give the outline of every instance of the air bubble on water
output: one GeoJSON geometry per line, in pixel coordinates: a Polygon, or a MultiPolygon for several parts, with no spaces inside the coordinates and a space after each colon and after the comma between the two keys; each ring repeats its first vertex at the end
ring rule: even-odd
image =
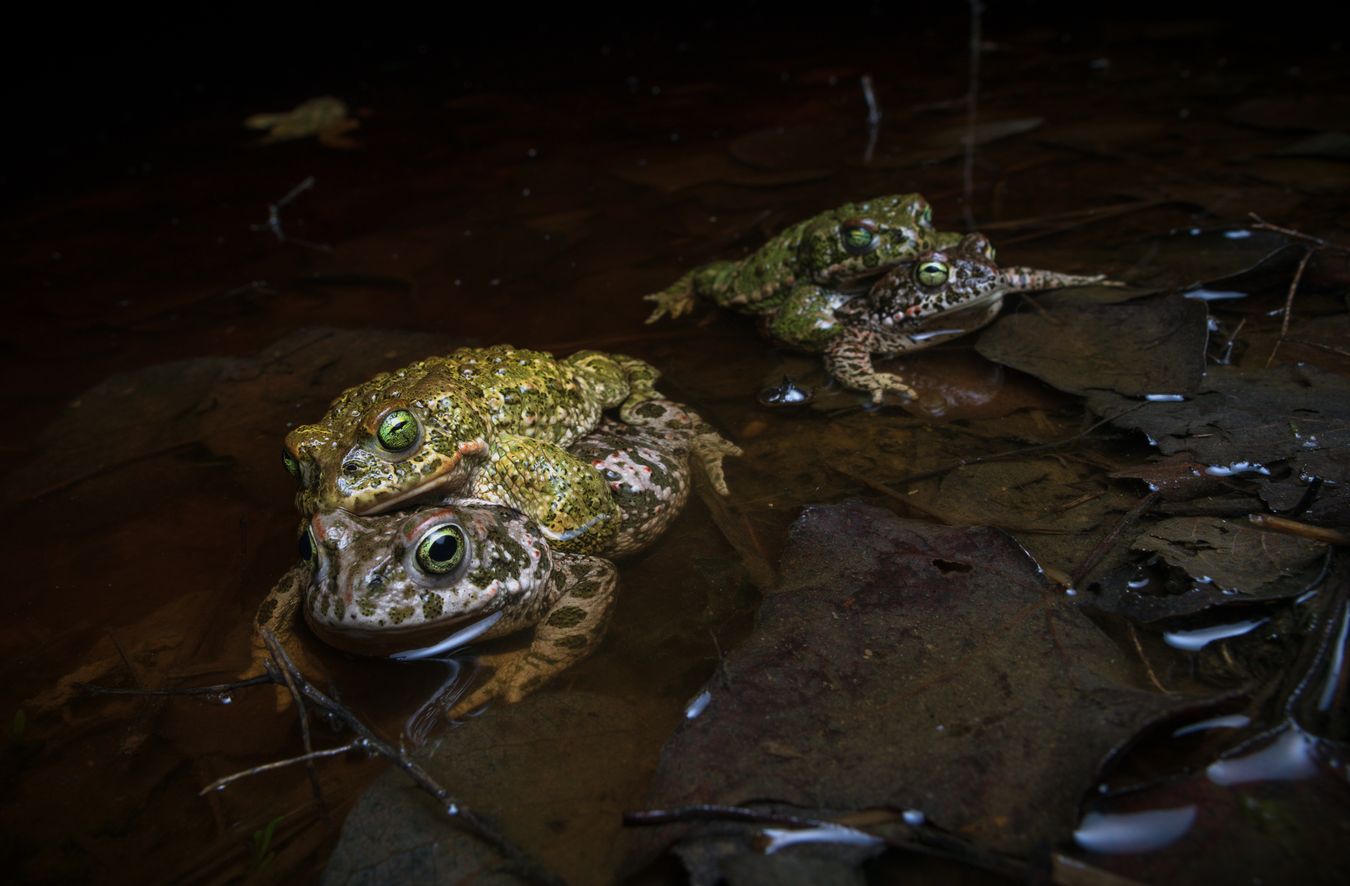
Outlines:
{"type": "Polygon", "coordinates": [[[1241,713],[1210,718],[1180,727],[1173,731],[1172,736],[1180,738],[1184,736],[1214,729],[1230,729],[1243,728],[1251,724],[1251,718],[1241,713]]]}
{"type": "Polygon", "coordinates": [[[1243,461],[1238,461],[1223,465],[1211,465],[1205,468],[1205,473],[1211,476],[1226,477],[1250,473],[1266,476],[1270,476],[1270,470],[1259,463],[1243,461]]]}
{"type": "Polygon", "coordinates": [[[1214,642],[1244,635],[1266,623],[1270,620],[1261,618],[1215,625],[1193,630],[1168,631],[1163,634],[1163,639],[1169,646],[1186,651],[1197,651],[1214,642]]]}
{"type": "Polygon", "coordinates": [[[1089,851],[1103,853],[1146,853],[1166,847],[1185,835],[1193,825],[1198,812],[1195,804],[1182,807],[1127,813],[1109,814],[1092,811],[1084,815],[1073,836],[1079,846],[1089,851]]]}
{"type": "Polygon", "coordinates": [[[1219,760],[1207,766],[1206,775],[1212,783],[1226,786],[1258,781],[1284,781],[1304,779],[1313,776],[1318,771],[1312,755],[1312,739],[1295,727],[1289,726],[1272,742],[1259,750],[1244,756],[1219,760]]]}
{"type": "Polygon", "coordinates": [[[704,690],[697,695],[686,707],[684,713],[685,717],[690,720],[694,719],[701,715],[707,707],[711,700],[711,694],[709,690],[704,690]]]}

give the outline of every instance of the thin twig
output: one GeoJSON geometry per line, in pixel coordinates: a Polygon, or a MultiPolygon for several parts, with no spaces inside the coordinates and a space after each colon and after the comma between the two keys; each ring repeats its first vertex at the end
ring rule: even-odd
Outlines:
{"type": "Polygon", "coordinates": [[[1147,675],[1151,683],[1161,692],[1165,694],[1170,694],[1168,690],[1162,685],[1152,668],[1149,660],[1144,651],[1140,642],[1133,622],[1127,622],[1129,633],[1134,646],[1140,659],[1143,664],[1147,675]]]}
{"type": "Polygon", "coordinates": [[[1221,365],[1227,365],[1231,364],[1232,354],[1232,350],[1237,337],[1247,322],[1248,317],[1243,317],[1233,331],[1228,337],[1222,349],[1222,356],[1217,362],[1221,365]]]}
{"type": "Polygon", "coordinates": [[[491,845],[522,877],[537,883],[561,886],[561,879],[546,869],[515,845],[486,820],[454,798],[402,750],[384,741],[350,710],[314,686],[297,667],[271,631],[263,629],[262,636],[272,658],[266,663],[268,674],[228,684],[178,689],[122,689],[76,684],[81,691],[104,695],[214,695],[221,696],[239,688],[268,684],[285,686],[351,729],[359,737],[341,748],[316,751],[310,749],[303,755],[226,776],[209,786],[206,790],[219,789],[239,778],[300,762],[311,764],[314,760],[358,749],[377,754],[398,767],[422,790],[434,797],[449,816],[461,822],[472,833],[491,845]]]}
{"type": "Polygon", "coordinates": [[[313,760],[342,755],[365,747],[362,740],[358,739],[343,746],[315,751],[311,751],[296,757],[271,762],[234,773],[216,780],[199,791],[199,796],[206,796],[215,791],[221,790],[229,784],[239,779],[303,762],[312,767],[313,760]]]}
{"type": "Polygon", "coordinates": [[[1093,548],[1080,566],[1070,577],[1070,587],[1076,587],[1103,558],[1126,527],[1134,522],[1152,507],[1161,496],[1161,492],[1153,491],[1148,494],[1133,508],[1121,517],[1109,532],[1093,548]]]}
{"type": "Polygon", "coordinates": [[[517,847],[486,820],[457,800],[430,775],[401,749],[393,746],[383,740],[351,711],[312,685],[297,668],[269,630],[263,628],[262,635],[270,651],[279,652],[276,664],[288,671],[296,686],[305,697],[338,719],[359,736],[363,745],[400,768],[419,788],[433,796],[450,816],[464,822],[470,831],[492,845],[506,859],[515,865],[522,875],[541,883],[560,884],[562,880],[541,866],[517,847]]]}
{"type": "Polygon", "coordinates": [[[1274,515],[1254,513],[1249,515],[1248,519],[1251,524],[1263,530],[1294,536],[1334,545],[1350,545],[1350,532],[1334,528],[1317,526],[1274,515]]]}
{"type": "Polygon", "coordinates": [[[1101,419],[1084,430],[1062,440],[981,456],[958,459],[936,468],[885,482],[889,486],[896,486],[910,483],[936,476],[967,466],[1006,459],[1053,449],[1064,446],[1082,439],[1098,429],[1148,405],[1146,401],[1115,415],[1101,419]]]}
{"type": "Polygon", "coordinates": [[[1266,221],[1253,211],[1248,216],[1256,223],[1252,227],[1276,232],[1318,248],[1345,253],[1350,253],[1350,247],[1343,246],[1302,232],[1292,228],[1276,225],[1266,221]]]}
{"type": "Polygon", "coordinates": [[[1287,335],[1291,320],[1294,297],[1306,267],[1315,250],[1311,247],[1305,247],[1304,251],[1290,284],[1287,295],[1281,329],[1279,337],[1272,348],[1265,364],[1265,368],[1270,368],[1278,350],[1287,335]]]}
{"type": "MultiPolygon", "coordinates": [[[[314,762],[312,756],[314,752],[309,725],[308,712],[290,669],[279,669],[282,678],[296,706],[302,737],[302,745],[306,755],[312,755],[306,763],[306,768],[313,796],[317,804],[322,808],[326,807],[314,762]]],[[[271,632],[266,632],[263,637],[272,660],[265,663],[268,673],[272,673],[278,667],[272,662],[289,661],[287,654],[271,632]]]]}
{"type": "Polygon", "coordinates": [[[101,686],[78,682],[72,685],[80,691],[93,695],[183,696],[224,696],[239,689],[277,682],[270,676],[265,674],[252,678],[235,682],[198,687],[147,689],[133,689],[101,686]]]}

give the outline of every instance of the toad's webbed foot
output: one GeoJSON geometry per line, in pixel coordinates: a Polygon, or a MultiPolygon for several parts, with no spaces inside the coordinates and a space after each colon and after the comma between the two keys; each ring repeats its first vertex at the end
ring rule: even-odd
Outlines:
{"type": "Polygon", "coordinates": [[[916,399],[918,395],[917,391],[899,376],[891,373],[875,373],[870,376],[852,381],[849,385],[869,394],[874,404],[880,404],[887,392],[896,393],[907,399],[916,399]]]}
{"type": "Polygon", "coordinates": [[[559,584],[565,590],[540,621],[528,649],[503,656],[486,656],[484,663],[495,666],[496,671],[489,680],[457,703],[448,714],[452,717],[463,715],[494,700],[512,703],[519,701],[568,668],[590,655],[603,638],[615,597],[618,575],[616,567],[608,560],[591,556],[555,554],[554,566],[559,584]]]}
{"type": "Polygon", "coordinates": [[[656,306],[645,322],[650,325],[665,316],[675,319],[692,311],[697,301],[697,297],[694,288],[694,272],[687,273],[665,290],[645,296],[644,300],[654,302],[656,306]]]}
{"type": "Polygon", "coordinates": [[[722,437],[719,433],[704,425],[706,430],[695,436],[691,444],[692,454],[704,472],[714,489],[722,496],[730,496],[724,475],[723,458],[730,456],[739,456],[744,453],[739,447],[722,437]]]}

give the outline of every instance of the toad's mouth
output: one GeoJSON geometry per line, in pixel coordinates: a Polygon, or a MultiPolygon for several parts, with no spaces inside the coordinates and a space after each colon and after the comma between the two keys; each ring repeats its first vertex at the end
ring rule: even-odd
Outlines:
{"type": "Polygon", "coordinates": [[[464,482],[464,472],[456,470],[463,464],[466,455],[479,453],[487,448],[480,442],[463,445],[432,473],[424,477],[416,486],[372,499],[368,503],[356,505],[351,511],[358,516],[372,516],[387,513],[412,502],[422,501],[442,490],[459,486],[464,482]]]}
{"type": "Polygon", "coordinates": [[[448,653],[470,642],[489,630],[503,617],[503,610],[487,613],[475,612],[412,627],[377,626],[367,623],[326,623],[320,620],[307,618],[311,630],[324,642],[340,650],[366,656],[391,658],[397,660],[415,660],[448,653]]]}

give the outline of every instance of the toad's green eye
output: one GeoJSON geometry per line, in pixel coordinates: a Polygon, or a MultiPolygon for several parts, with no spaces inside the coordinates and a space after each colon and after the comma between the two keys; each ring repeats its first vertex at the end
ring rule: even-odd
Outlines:
{"type": "Polygon", "coordinates": [[[411,448],[417,441],[419,430],[417,420],[408,409],[395,409],[388,413],[380,420],[377,431],[377,437],[380,444],[389,451],[400,452],[411,448]]]}
{"type": "Polygon", "coordinates": [[[313,567],[317,565],[317,547],[314,541],[311,528],[307,526],[300,536],[298,544],[299,554],[301,561],[313,567]]]}
{"type": "Polygon", "coordinates": [[[459,527],[453,524],[440,526],[427,533],[418,543],[416,550],[416,563],[424,571],[433,575],[443,575],[452,571],[463,561],[466,547],[463,532],[459,527]]]}
{"type": "Polygon", "coordinates": [[[926,227],[931,226],[932,220],[932,211],[931,206],[925,206],[918,219],[919,225],[926,227]]]}
{"type": "Polygon", "coordinates": [[[290,475],[298,481],[301,480],[300,466],[297,460],[291,455],[289,451],[283,448],[282,455],[282,461],[285,468],[290,475]]]}
{"type": "Polygon", "coordinates": [[[844,248],[849,252],[856,255],[869,252],[875,248],[877,241],[876,232],[870,227],[863,224],[850,224],[843,227],[841,231],[844,248]]]}
{"type": "Polygon", "coordinates": [[[940,286],[948,280],[949,267],[946,263],[937,261],[927,261],[919,264],[915,273],[917,281],[924,286],[940,286]]]}

